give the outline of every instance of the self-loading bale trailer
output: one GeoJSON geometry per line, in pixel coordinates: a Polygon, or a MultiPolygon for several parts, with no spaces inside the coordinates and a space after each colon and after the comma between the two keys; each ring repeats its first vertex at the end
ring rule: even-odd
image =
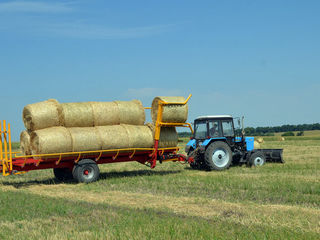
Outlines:
{"type": "Polygon", "coordinates": [[[12,152],[11,129],[10,125],[4,119],[0,124],[0,166],[3,176],[25,173],[32,170],[53,169],[55,177],[60,180],[74,179],[79,182],[92,182],[98,180],[100,172],[98,165],[108,163],[126,162],[135,161],[148,166],[153,169],[158,162],[178,161],[191,163],[194,160],[178,153],[179,147],[160,148],[159,143],[161,127],[186,127],[193,131],[190,123],[185,123],[163,122],[162,117],[163,110],[165,106],[186,105],[192,95],[189,95],[185,102],[166,102],[162,100],[158,100],[158,110],[155,124],[154,145],[152,148],[135,148],[113,149],[92,151],[70,152],[30,155],[23,156],[16,152],[12,152]]]}

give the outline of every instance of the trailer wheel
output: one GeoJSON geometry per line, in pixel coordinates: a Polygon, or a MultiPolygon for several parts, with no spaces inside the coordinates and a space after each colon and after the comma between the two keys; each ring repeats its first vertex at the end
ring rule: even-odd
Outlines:
{"type": "Polygon", "coordinates": [[[66,181],[71,180],[73,179],[73,175],[71,170],[68,168],[54,168],[53,171],[55,178],[60,181],[66,181]]]}
{"type": "Polygon", "coordinates": [[[98,166],[95,161],[94,161],[90,159],[82,159],[84,160],[80,160],[76,165],[75,163],[72,173],[75,180],[81,183],[90,183],[96,181],[99,177],[100,171],[98,166]]]}
{"type": "Polygon", "coordinates": [[[232,161],[232,153],[230,148],[228,144],[224,142],[220,141],[218,141],[210,144],[206,150],[204,156],[205,162],[209,170],[216,170],[220,171],[229,168],[230,165],[232,161]]]}
{"type": "Polygon", "coordinates": [[[261,152],[257,152],[253,153],[250,157],[249,162],[250,166],[261,166],[265,164],[266,160],[266,159],[263,153],[261,152]]]}

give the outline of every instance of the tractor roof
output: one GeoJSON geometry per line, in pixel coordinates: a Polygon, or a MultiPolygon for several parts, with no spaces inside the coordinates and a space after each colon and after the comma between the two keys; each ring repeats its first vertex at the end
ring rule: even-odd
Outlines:
{"type": "Polygon", "coordinates": [[[206,116],[200,116],[195,119],[196,120],[210,119],[217,118],[232,118],[232,116],[230,115],[208,115],[206,116]]]}

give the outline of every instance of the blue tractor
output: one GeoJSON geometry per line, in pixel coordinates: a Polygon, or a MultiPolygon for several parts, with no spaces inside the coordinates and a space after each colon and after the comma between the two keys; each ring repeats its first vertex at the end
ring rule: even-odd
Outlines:
{"type": "MultiPolygon", "coordinates": [[[[202,116],[195,119],[194,124],[194,134],[191,139],[187,144],[185,150],[189,158],[193,158],[190,165],[192,168],[197,169],[216,170],[220,171],[228,168],[233,164],[246,164],[252,166],[260,166],[264,164],[268,161],[283,163],[282,153],[283,149],[254,149],[254,137],[244,137],[243,120],[242,118],[242,129],[235,130],[234,125],[233,117],[229,115],[215,115],[213,116],[202,116]]],[[[238,123],[240,126],[240,118],[238,123]]]]}

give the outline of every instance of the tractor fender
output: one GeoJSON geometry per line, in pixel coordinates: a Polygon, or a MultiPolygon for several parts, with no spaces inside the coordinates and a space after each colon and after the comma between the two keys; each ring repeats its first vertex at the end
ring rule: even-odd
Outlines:
{"type": "Polygon", "coordinates": [[[203,141],[200,147],[200,149],[203,153],[209,145],[213,142],[218,141],[222,141],[226,142],[226,138],[224,137],[220,137],[216,138],[209,138],[203,141]]]}
{"type": "Polygon", "coordinates": [[[192,140],[188,140],[190,141],[186,144],[185,151],[187,153],[191,150],[192,152],[195,148],[196,150],[196,140],[194,139],[190,139],[192,140]]]}

